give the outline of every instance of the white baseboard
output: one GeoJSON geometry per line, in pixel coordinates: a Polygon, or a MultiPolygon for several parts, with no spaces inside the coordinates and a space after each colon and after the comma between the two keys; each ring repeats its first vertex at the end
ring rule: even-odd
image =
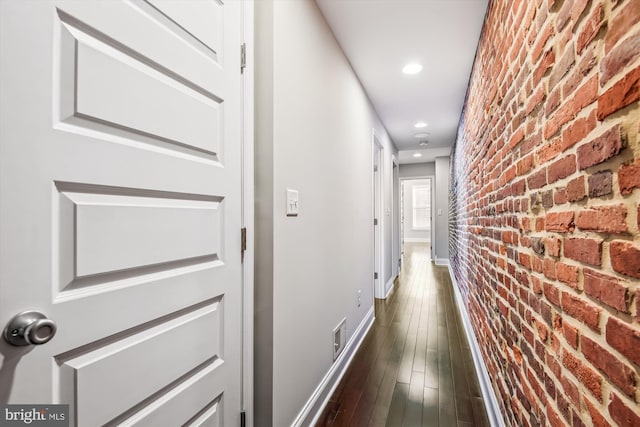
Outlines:
{"type": "Polygon", "coordinates": [[[435,264],[439,266],[449,266],[449,259],[447,258],[435,258],[435,264]]]}
{"type": "Polygon", "coordinates": [[[321,415],[331,396],[351,363],[354,356],[373,324],[375,318],[373,305],[356,330],[340,355],[336,360],[300,412],[291,426],[300,427],[314,426],[321,415]]]}
{"type": "Polygon", "coordinates": [[[384,299],[385,299],[390,295],[392,291],[394,286],[394,282],[397,277],[398,276],[394,276],[389,279],[389,280],[385,285],[385,290],[384,299]]]}
{"type": "Polygon", "coordinates": [[[505,427],[505,425],[491,381],[479,345],[472,327],[469,315],[461,294],[451,267],[449,265],[449,273],[452,281],[456,305],[461,318],[466,337],[469,343],[476,373],[481,390],[485,406],[491,426],[498,427],[505,427]]]}
{"type": "Polygon", "coordinates": [[[402,240],[406,243],[429,243],[431,239],[427,238],[405,238],[402,240]]]}

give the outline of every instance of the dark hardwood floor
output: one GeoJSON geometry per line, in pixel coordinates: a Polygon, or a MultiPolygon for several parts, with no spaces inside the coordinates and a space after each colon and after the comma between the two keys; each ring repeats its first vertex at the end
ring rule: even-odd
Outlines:
{"type": "Polygon", "coordinates": [[[458,427],[489,426],[469,347],[454,303],[452,285],[447,268],[436,266],[430,261],[427,244],[406,244],[402,273],[396,282],[394,293],[385,300],[375,300],[376,321],[317,423],[316,427],[335,426],[398,426],[454,426],[458,427]]]}

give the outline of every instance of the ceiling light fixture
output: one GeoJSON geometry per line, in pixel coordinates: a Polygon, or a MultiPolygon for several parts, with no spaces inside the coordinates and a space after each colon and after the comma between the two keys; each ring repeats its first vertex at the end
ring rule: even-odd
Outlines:
{"type": "Polygon", "coordinates": [[[405,65],[402,71],[405,74],[411,75],[419,73],[422,69],[422,65],[415,63],[408,63],[410,64],[405,65]]]}
{"type": "Polygon", "coordinates": [[[415,153],[414,152],[413,157],[416,158],[422,157],[422,154],[420,153],[415,153]]]}
{"type": "Polygon", "coordinates": [[[416,128],[423,128],[428,126],[428,124],[422,121],[417,122],[414,126],[416,128]]]}
{"type": "Polygon", "coordinates": [[[424,141],[420,141],[419,144],[421,146],[427,146],[429,142],[430,141],[425,140],[424,141]]]}
{"type": "Polygon", "coordinates": [[[416,138],[424,138],[430,135],[426,132],[415,133],[414,136],[416,138]]]}

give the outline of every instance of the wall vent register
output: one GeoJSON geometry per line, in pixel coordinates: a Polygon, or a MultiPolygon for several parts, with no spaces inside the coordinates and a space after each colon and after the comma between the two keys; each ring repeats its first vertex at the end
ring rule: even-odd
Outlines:
{"type": "Polygon", "coordinates": [[[333,360],[335,361],[345,347],[346,339],[346,317],[336,326],[333,331],[333,360]]]}

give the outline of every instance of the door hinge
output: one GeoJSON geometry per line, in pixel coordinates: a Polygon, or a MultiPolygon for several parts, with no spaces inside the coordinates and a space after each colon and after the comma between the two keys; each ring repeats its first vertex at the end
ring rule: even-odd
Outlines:
{"type": "Polygon", "coordinates": [[[378,225],[378,219],[376,218],[374,218],[374,226],[377,225],[378,225]]]}
{"type": "Polygon", "coordinates": [[[244,261],[244,254],[247,248],[247,241],[246,234],[247,232],[246,227],[242,227],[244,228],[241,228],[241,261],[244,261]]]}
{"type": "Polygon", "coordinates": [[[246,43],[243,43],[241,46],[241,62],[240,66],[241,70],[241,74],[242,72],[243,74],[246,67],[246,43]]]}
{"type": "Polygon", "coordinates": [[[240,423],[241,427],[246,427],[246,412],[244,411],[242,411],[240,415],[240,423]]]}
{"type": "Polygon", "coordinates": [[[377,280],[378,278],[378,272],[374,272],[374,279],[377,280]]]}

